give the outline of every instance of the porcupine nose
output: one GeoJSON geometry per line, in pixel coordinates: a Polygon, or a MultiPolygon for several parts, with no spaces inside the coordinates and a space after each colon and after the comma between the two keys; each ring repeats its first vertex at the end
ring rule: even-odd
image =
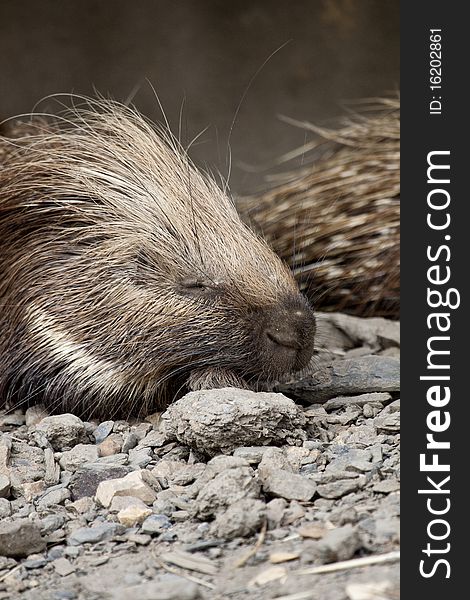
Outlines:
{"type": "Polygon", "coordinates": [[[307,365],[313,353],[315,330],[315,319],[313,311],[303,299],[290,302],[273,310],[265,323],[264,334],[267,347],[273,358],[281,366],[283,362],[285,370],[299,370],[307,365]]]}
{"type": "Polygon", "coordinates": [[[275,344],[288,349],[296,350],[300,349],[300,343],[297,338],[296,332],[293,332],[291,328],[286,323],[276,325],[272,324],[270,328],[265,331],[266,336],[275,344]]]}

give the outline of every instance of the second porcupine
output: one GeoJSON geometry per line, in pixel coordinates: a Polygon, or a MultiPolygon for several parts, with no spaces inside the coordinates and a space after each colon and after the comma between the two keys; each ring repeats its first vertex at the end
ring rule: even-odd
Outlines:
{"type": "Polygon", "coordinates": [[[317,309],[340,311],[362,316],[382,316],[399,319],[400,271],[400,133],[399,102],[398,98],[383,98],[361,103],[361,111],[342,120],[339,127],[331,129],[322,128],[306,123],[295,123],[315,134],[315,139],[292,154],[305,156],[305,152],[315,152],[315,161],[284,175],[275,177],[273,188],[253,197],[240,198],[237,203],[241,215],[252,227],[261,231],[271,246],[291,267],[301,288],[314,302],[317,309]]]}
{"type": "Polygon", "coordinates": [[[88,101],[86,107],[53,119],[35,121],[15,140],[2,139],[0,158],[0,398],[12,405],[43,402],[50,410],[71,411],[87,417],[111,417],[150,413],[175,398],[185,388],[218,387],[228,385],[248,386],[306,367],[312,355],[315,330],[315,314],[282,261],[240,219],[230,199],[209,177],[198,173],[177,141],[164,131],[157,132],[135,110],[110,102],[88,101]]]}

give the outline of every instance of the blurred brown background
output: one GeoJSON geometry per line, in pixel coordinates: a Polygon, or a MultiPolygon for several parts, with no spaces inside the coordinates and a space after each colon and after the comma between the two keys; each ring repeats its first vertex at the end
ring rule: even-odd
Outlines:
{"type": "MultiPolygon", "coordinates": [[[[240,108],[231,138],[233,162],[231,188],[236,192],[246,192],[257,188],[278,157],[304,143],[306,133],[278,119],[279,114],[322,124],[341,113],[343,101],[399,90],[399,0],[264,0],[133,0],[0,0],[0,119],[31,110],[37,101],[48,94],[59,92],[93,94],[93,89],[123,101],[137,90],[134,101],[140,110],[154,120],[161,120],[161,114],[147,79],[155,86],[174,131],[178,129],[179,112],[184,97],[183,139],[190,140],[202,129],[209,127],[193,148],[192,155],[195,160],[225,174],[228,132],[237,107],[252,77],[271,53],[289,40],[267,63],[253,81],[240,108]]],[[[47,101],[42,107],[55,105],[47,101]]]]}

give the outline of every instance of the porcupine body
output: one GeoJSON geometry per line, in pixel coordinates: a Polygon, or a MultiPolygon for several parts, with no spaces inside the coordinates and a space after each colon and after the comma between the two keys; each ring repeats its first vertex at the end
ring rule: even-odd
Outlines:
{"type": "Polygon", "coordinates": [[[244,220],[261,232],[273,248],[291,267],[300,286],[320,310],[342,311],[361,316],[383,316],[399,319],[400,267],[400,201],[399,159],[400,155],[399,99],[380,99],[365,107],[369,112],[362,111],[346,119],[338,129],[324,129],[305,123],[299,124],[315,133],[316,139],[296,153],[302,153],[306,150],[315,152],[316,158],[308,165],[275,179],[278,183],[259,195],[239,199],[236,204],[244,220]]]}
{"type": "Polygon", "coordinates": [[[180,145],[167,131],[157,130],[134,110],[112,102],[88,100],[85,106],[55,118],[33,120],[15,139],[0,139],[0,399],[13,406],[42,402],[52,411],[69,411],[88,417],[143,415],[167,404],[185,389],[229,385],[250,386],[305,367],[312,356],[315,330],[314,313],[285,264],[241,221],[230,198],[209,177],[197,171],[180,145]]]}

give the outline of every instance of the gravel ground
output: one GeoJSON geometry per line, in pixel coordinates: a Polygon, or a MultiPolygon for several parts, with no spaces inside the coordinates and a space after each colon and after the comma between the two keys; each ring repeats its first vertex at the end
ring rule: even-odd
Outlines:
{"type": "Polygon", "coordinates": [[[0,599],[49,600],[128,600],[244,599],[395,600],[399,597],[398,566],[399,528],[399,324],[382,319],[360,319],[338,314],[320,315],[317,353],[313,374],[277,385],[273,390],[258,393],[230,388],[189,393],[164,412],[145,421],[84,422],[74,415],[47,416],[40,407],[30,407],[26,412],[0,413],[0,599]]]}

